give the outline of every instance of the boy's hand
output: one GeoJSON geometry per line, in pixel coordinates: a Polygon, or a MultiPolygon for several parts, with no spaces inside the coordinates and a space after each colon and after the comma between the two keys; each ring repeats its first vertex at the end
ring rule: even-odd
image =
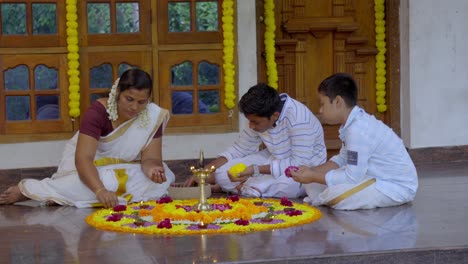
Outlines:
{"type": "Polygon", "coordinates": [[[317,174],[314,170],[306,166],[300,166],[298,170],[296,171],[292,170],[289,172],[293,179],[297,182],[302,183],[300,184],[305,184],[309,183],[316,182],[316,178],[317,174]]]}
{"type": "Polygon", "coordinates": [[[300,168],[296,166],[290,166],[286,168],[285,172],[285,176],[291,178],[292,176],[290,172],[292,171],[296,171],[300,168]]]}
{"type": "Polygon", "coordinates": [[[192,175],[181,185],[183,186],[176,186],[179,187],[190,187],[198,185],[198,178],[192,175]]]}
{"type": "Polygon", "coordinates": [[[231,182],[243,182],[245,181],[254,174],[254,171],[253,166],[248,166],[245,170],[235,175],[230,174],[228,170],[227,174],[231,182]]]}

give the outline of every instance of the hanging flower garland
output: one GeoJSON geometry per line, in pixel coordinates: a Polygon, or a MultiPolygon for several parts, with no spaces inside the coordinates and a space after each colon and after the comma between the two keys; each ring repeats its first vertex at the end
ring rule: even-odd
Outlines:
{"type": "Polygon", "coordinates": [[[79,56],[78,52],[79,50],[78,41],[77,4],[77,0],[66,0],[66,17],[67,23],[66,21],[67,30],[66,28],[67,35],[68,65],[69,87],[69,114],[72,118],[76,118],[80,116],[80,93],[79,60],[79,56]]]}
{"type": "Polygon", "coordinates": [[[266,27],[265,30],[264,39],[266,58],[266,63],[268,83],[270,86],[276,89],[278,88],[278,80],[277,65],[275,59],[275,30],[276,30],[274,9],[275,7],[274,0],[265,0],[264,8],[265,16],[265,23],[266,27]]]}
{"type": "Polygon", "coordinates": [[[384,6],[385,0],[374,0],[375,4],[374,8],[375,12],[375,20],[376,42],[376,46],[378,50],[378,54],[376,56],[376,98],[377,108],[378,112],[385,112],[387,109],[386,101],[385,97],[386,93],[386,67],[385,56],[386,52],[385,29],[385,8],[384,6]]]}
{"type": "Polygon", "coordinates": [[[235,67],[233,63],[234,59],[234,19],[233,20],[234,11],[233,7],[235,2],[232,0],[224,0],[222,5],[223,11],[222,22],[224,42],[223,40],[224,47],[223,50],[224,55],[223,58],[224,62],[223,67],[224,71],[225,93],[225,97],[224,102],[226,106],[230,109],[235,106],[235,99],[236,99],[234,82],[235,71],[235,67]]]}

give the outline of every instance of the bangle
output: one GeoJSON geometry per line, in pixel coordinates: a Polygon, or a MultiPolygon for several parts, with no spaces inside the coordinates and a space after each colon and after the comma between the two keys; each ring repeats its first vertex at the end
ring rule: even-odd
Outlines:
{"type": "Polygon", "coordinates": [[[98,189],[95,193],[96,197],[100,192],[107,189],[104,187],[102,187],[98,189]]]}
{"type": "Polygon", "coordinates": [[[254,172],[252,176],[252,177],[256,177],[260,175],[260,174],[259,170],[258,165],[254,164],[255,165],[252,165],[254,172]]]}

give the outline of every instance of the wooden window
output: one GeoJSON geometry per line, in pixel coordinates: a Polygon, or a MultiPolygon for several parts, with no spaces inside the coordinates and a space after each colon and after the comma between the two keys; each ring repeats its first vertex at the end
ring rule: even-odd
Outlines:
{"type": "Polygon", "coordinates": [[[65,1],[39,0],[12,0],[0,2],[0,142],[24,141],[61,138],[60,134],[66,134],[67,138],[73,130],[73,124],[68,114],[68,90],[65,28],[65,19],[60,19],[59,14],[65,12],[65,1]]]}
{"type": "Polygon", "coordinates": [[[148,72],[151,72],[151,62],[147,58],[152,56],[149,52],[140,51],[116,50],[115,51],[105,52],[85,52],[82,62],[82,69],[88,69],[86,70],[82,70],[81,87],[81,108],[83,113],[88,108],[93,101],[101,97],[107,97],[111,87],[117,78],[120,77],[123,72],[129,68],[139,68],[148,72]]]}
{"type": "Polygon", "coordinates": [[[82,35],[80,46],[98,46],[109,45],[114,46],[147,44],[151,44],[151,24],[150,26],[151,12],[150,1],[146,0],[88,0],[84,1],[78,1],[80,8],[79,20],[81,31],[86,33],[82,35]]]}
{"type": "Polygon", "coordinates": [[[110,89],[115,80],[128,68],[133,67],[142,69],[150,73],[152,72],[151,39],[150,24],[151,14],[150,1],[142,0],[87,0],[79,2],[82,12],[79,16],[83,40],[80,44],[81,48],[81,111],[84,112],[95,99],[102,97],[107,97],[110,89]]]}
{"type": "Polygon", "coordinates": [[[162,94],[161,106],[171,111],[172,115],[169,127],[178,128],[173,131],[186,132],[193,131],[194,127],[198,127],[200,129],[217,126],[217,129],[228,129],[231,124],[230,118],[226,118],[227,109],[223,103],[224,93],[224,84],[222,76],[222,51],[168,51],[160,53],[160,79],[162,94]]]}
{"type": "Polygon", "coordinates": [[[159,85],[161,93],[161,106],[171,111],[171,120],[168,126],[168,132],[222,132],[233,131],[237,126],[236,120],[237,114],[231,115],[224,103],[223,39],[221,19],[222,15],[222,1],[168,0],[162,0],[158,2],[159,76],[159,85]]]}
{"type": "MultiPolygon", "coordinates": [[[[237,112],[231,113],[224,104],[224,89],[222,15],[222,0],[85,0],[77,1],[79,42],[80,98],[80,110],[82,115],[94,100],[107,95],[116,78],[129,67],[141,68],[151,74],[154,80],[153,101],[172,112],[167,133],[180,132],[188,133],[211,132],[216,133],[237,130],[237,112]]],[[[69,115],[69,107],[66,14],[66,1],[44,0],[11,0],[0,2],[0,143],[70,138],[79,128],[80,118],[72,119],[69,115]]]]}
{"type": "Polygon", "coordinates": [[[65,14],[65,1],[47,0],[11,0],[0,3],[0,48],[20,48],[43,47],[54,47],[66,45],[65,18],[59,18],[58,14],[65,14]]]}
{"type": "Polygon", "coordinates": [[[2,134],[18,134],[41,133],[72,131],[71,122],[67,111],[68,93],[66,90],[62,91],[58,88],[67,82],[64,62],[64,55],[36,55],[7,55],[2,57],[2,64],[4,69],[0,80],[4,87],[0,93],[0,103],[3,113],[0,118],[1,128],[2,134]]]}
{"type": "Polygon", "coordinates": [[[222,42],[222,26],[221,22],[222,12],[222,0],[215,1],[211,0],[202,1],[198,0],[158,0],[158,28],[160,44],[167,44],[220,43],[222,42]]]}

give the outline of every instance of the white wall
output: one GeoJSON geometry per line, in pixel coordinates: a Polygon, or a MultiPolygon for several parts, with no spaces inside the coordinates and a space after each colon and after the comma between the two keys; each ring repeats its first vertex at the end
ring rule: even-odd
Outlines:
{"type": "Polygon", "coordinates": [[[401,20],[408,19],[408,23],[402,28],[402,36],[407,34],[408,38],[402,38],[402,75],[408,75],[402,81],[402,134],[408,148],[414,148],[468,145],[468,18],[466,14],[468,10],[468,0],[452,0],[448,1],[432,0],[404,0],[401,6],[402,16],[406,13],[410,16],[401,20]],[[409,65],[405,66],[408,59],[409,65]]]}
{"type": "MultiPolygon", "coordinates": [[[[243,0],[238,2],[238,37],[237,41],[238,57],[238,63],[239,67],[237,72],[239,85],[238,89],[241,96],[253,85],[257,82],[256,39],[256,35],[255,0],[243,0]]],[[[42,142],[11,144],[0,144],[0,169],[58,166],[58,164],[66,141],[50,141],[48,142],[42,142]]],[[[205,158],[212,158],[229,146],[237,138],[237,133],[230,133],[228,134],[211,134],[189,135],[168,135],[163,137],[163,156],[165,160],[191,159],[195,159],[199,157],[199,151],[203,149],[205,158]]],[[[239,119],[241,129],[246,126],[246,119],[242,116],[239,119]]]]}

